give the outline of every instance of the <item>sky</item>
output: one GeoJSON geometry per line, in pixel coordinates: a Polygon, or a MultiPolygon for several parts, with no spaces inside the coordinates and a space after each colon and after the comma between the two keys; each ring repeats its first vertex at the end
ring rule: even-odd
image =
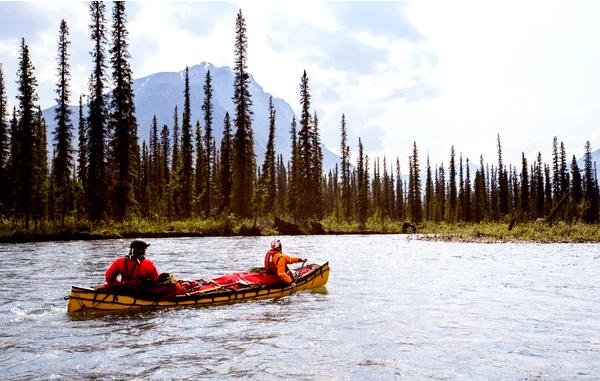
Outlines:
{"type": "MultiPolygon", "coordinates": [[[[497,135],[501,140],[505,164],[520,164],[522,151],[532,162],[540,151],[545,162],[550,162],[553,136],[564,143],[568,155],[582,156],[587,139],[595,151],[600,144],[600,1],[475,1],[443,1],[370,2],[262,1],[254,2],[188,2],[150,1],[126,3],[132,69],[135,79],[163,71],[179,71],[205,61],[218,66],[233,66],[236,13],[241,9],[246,22],[248,38],[248,69],[266,92],[285,100],[299,113],[299,85],[303,70],[308,73],[313,109],[319,116],[323,144],[339,153],[340,119],[345,115],[354,160],[359,136],[370,157],[398,158],[405,169],[415,141],[423,164],[428,156],[433,164],[448,163],[451,147],[477,164],[481,154],[487,163],[497,161],[497,135]]],[[[69,25],[71,42],[72,100],[86,92],[91,67],[88,2],[34,2],[0,2],[0,58],[10,104],[14,104],[20,39],[24,38],[29,46],[38,84],[39,102],[44,109],[55,104],[57,39],[60,20],[64,18],[69,25]]],[[[112,13],[112,3],[107,3],[107,21],[112,13]]]]}

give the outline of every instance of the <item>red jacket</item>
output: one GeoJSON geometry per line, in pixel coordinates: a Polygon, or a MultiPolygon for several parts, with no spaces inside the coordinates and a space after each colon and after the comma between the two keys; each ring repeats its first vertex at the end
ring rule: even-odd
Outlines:
{"type": "Polygon", "coordinates": [[[288,284],[292,283],[293,280],[287,272],[286,264],[297,263],[301,261],[301,258],[286,255],[276,250],[272,249],[266,253],[265,258],[265,262],[264,266],[269,272],[276,273],[282,281],[288,284]]]}
{"type": "Polygon", "coordinates": [[[113,262],[106,272],[105,277],[107,283],[111,285],[121,285],[131,287],[143,287],[155,284],[158,280],[158,273],[156,268],[152,261],[148,259],[143,259],[139,261],[136,259],[129,259],[126,257],[120,257],[113,262]],[[121,281],[117,280],[117,275],[121,275],[121,281]]]}

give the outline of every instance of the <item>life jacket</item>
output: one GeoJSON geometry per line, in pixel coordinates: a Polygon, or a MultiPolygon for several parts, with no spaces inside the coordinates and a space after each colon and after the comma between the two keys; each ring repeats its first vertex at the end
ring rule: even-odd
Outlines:
{"type": "Polygon", "coordinates": [[[120,274],[121,276],[121,284],[128,286],[139,287],[149,286],[157,281],[158,275],[155,267],[151,260],[142,258],[134,260],[126,257],[121,257],[115,261],[108,270],[106,274],[106,279],[109,284],[120,274]]]}
{"type": "Polygon", "coordinates": [[[264,266],[267,272],[274,274],[277,274],[277,265],[282,256],[282,253],[274,249],[271,249],[266,253],[264,261],[264,266]]]}

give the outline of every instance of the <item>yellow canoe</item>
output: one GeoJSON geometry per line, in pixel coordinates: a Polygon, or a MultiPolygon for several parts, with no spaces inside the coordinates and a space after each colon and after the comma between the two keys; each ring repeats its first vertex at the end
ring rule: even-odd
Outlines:
{"type": "Polygon", "coordinates": [[[98,289],[73,286],[70,293],[66,298],[68,302],[67,313],[76,313],[86,311],[96,311],[105,312],[124,311],[147,308],[211,306],[288,296],[296,292],[313,289],[323,286],[327,283],[329,275],[329,262],[316,267],[296,280],[296,286],[293,290],[291,286],[276,286],[262,287],[254,285],[234,290],[229,290],[217,287],[214,289],[199,293],[175,296],[168,299],[156,300],[128,295],[120,295],[109,289],[98,289]]]}

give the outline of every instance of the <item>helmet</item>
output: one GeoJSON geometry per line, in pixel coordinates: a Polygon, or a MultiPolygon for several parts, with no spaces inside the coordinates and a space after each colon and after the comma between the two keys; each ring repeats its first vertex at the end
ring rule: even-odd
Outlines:
{"type": "Polygon", "coordinates": [[[130,249],[137,250],[145,250],[150,244],[145,242],[145,241],[137,239],[136,239],[132,241],[130,245],[130,249]]]}
{"type": "Polygon", "coordinates": [[[278,239],[274,239],[271,243],[271,249],[276,249],[280,251],[282,250],[282,244],[280,240],[278,239]]]}
{"type": "Polygon", "coordinates": [[[128,257],[132,259],[136,259],[140,260],[144,258],[146,249],[146,248],[151,245],[142,240],[137,239],[132,241],[130,245],[130,249],[128,257]]]}

